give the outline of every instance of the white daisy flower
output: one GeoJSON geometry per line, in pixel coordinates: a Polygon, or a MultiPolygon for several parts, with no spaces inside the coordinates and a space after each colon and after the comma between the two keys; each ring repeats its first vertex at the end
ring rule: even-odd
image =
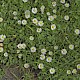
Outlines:
{"type": "Polygon", "coordinates": [[[17,50],[17,53],[20,53],[20,50],[17,50]]]}
{"type": "Polygon", "coordinates": [[[56,1],[52,2],[53,7],[57,6],[56,5],[56,2],[54,2],[56,1]]]}
{"type": "Polygon", "coordinates": [[[49,16],[50,16],[50,12],[45,13],[49,16]]]}
{"type": "Polygon", "coordinates": [[[65,55],[67,54],[67,50],[66,49],[62,49],[61,52],[64,56],[65,55]]]}
{"type": "Polygon", "coordinates": [[[56,25],[54,24],[51,25],[51,30],[55,30],[56,29],[56,25]]]}
{"type": "Polygon", "coordinates": [[[65,2],[65,0],[59,0],[61,1],[59,2],[64,4],[65,2]]]}
{"type": "Polygon", "coordinates": [[[48,62],[52,62],[52,58],[51,57],[47,57],[46,60],[48,62]]]}
{"type": "Polygon", "coordinates": [[[25,25],[27,24],[27,22],[24,18],[24,20],[22,20],[22,24],[25,25]]]}
{"type": "Polygon", "coordinates": [[[38,25],[41,26],[45,25],[44,24],[43,21],[38,21],[38,25]]]}
{"type": "Polygon", "coordinates": [[[18,58],[22,58],[22,54],[18,54],[18,58]]]}
{"type": "Polygon", "coordinates": [[[73,50],[74,49],[74,45],[70,44],[69,47],[69,49],[73,50]]]}
{"type": "Polygon", "coordinates": [[[20,43],[17,45],[18,49],[22,49],[22,44],[20,43]]]}
{"type": "Polygon", "coordinates": [[[50,68],[49,70],[50,74],[54,74],[55,73],[55,69],[54,68],[50,68]]]}
{"type": "Polygon", "coordinates": [[[46,52],[46,49],[42,48],[44,49],[41,49],[41,53],[44,54],[46,54],[47,50],[46,52]]]}
{"type": "Polygon", "coordinates": [[[48,54],[51,55],[54,53],[51,51],[49,51],[48,54]]]}
{"type": "Polygon", "coordinates": [[[36,14],[37,12],[37,8],[32,8],[32,13],[36,14]]]}
{"type": "Polygon", "coordinates": [[[54,46],[54,49],[57,50],[58,48],[58,46],[54,46]]]}
{"type": "MultiPolygon", "coordinates": [[[[3,48],[3,43],[0,43],[0,47],[1,45],[3,48]]],[[[1,42],[3,42],[2,40],[1,42]]]]}
{"type": "Polygon", "coordinates": [[[48,20],[51,21],[55,20],[54,19],[54,17],[52,16],[48,16],[48,20]]]}
{"type": "Polygon", "coordinates": [[[3,52],[3,47],[0,47],[0,52],[3,52]]]}
{"type": "Polygon", "coordinates": [[[39,8],[41,9],[41,13],[44,14],[44,12],[45,6],[43,5],[39,8]]]}
{"type": "Polygon", "coordinates": [[[14,10],[13,15],[16,16],[17,14],[16,10],[15,12],[14,10]]]}
{"type": "Polygon", "coordinates": [[[67,22],[69,20],[69,16],[67,15],[65,15],[64,18],[67,22]]]}
{"type": "Polygon", "coordinates": [[[8,57],[8,53],[6,51],[4,54],[5,57],[8,57]]]}
{"type": "Polygon", "coordinates": [[[77,67],[77,69],[80,69],[80,64],[78,64],[77,67]]]}
{"type": "Polygon", "coordinates": [[[32,22],[37,25],[38,24],[38,20],[35,18],[31,20],[33,21],[32,22]]]}
{"type": "Polygon", "coordinates": [[[39,69],[43,69],[44,68],[44,64],[42,63],[41,62],[38,66],[39,69]]]}
{"type": "Polygon", "coordinates": [[[29,68],[30,67],[29,63],[25,63],[24,66],[24,68],[29,68]]]}
{"type": "Polygon", "coordinates": [[[21,24],[21,20],[18,20],[18,24],[21,24]]]}
{"type": "Polygon", "coordinates": [[[28,18],[26,19],[30,18],[30,12],[31,11],[27,10],[25,12],[25,18],[28,18]]]}
{"type": "Polygon", "coordinates": [[[72,71],[73,74],[76,74],[77,72],[76,68],[75,70],[74,68],[72,71]]]}
{"type": "Polygon", "coordinates": [[[14,19],[17,20],[19,18],[16,16],[14,16],[14,19]]]}
{"type": "Polygon", "coordinates": [[[36,32],[41,33],[42,32],[42,28],[37,28],[36,32]]]}
{"type": "Polygon", "coordinates": [[[53,9],[53,13],[56,13],[57,12],[56,9],[53,9]]]}
{"type": "Polygon", "coordinates": [[[1,16],[0,18],[0,22],[3,22],[3,18],[1,16]]]}
{"type": "Polygon", "coordinates": [[[0,35],[0,41],[1,39],[3,42],[6,37],[6,35],[2,35],[4,34],[0,35]]]}
{"type": "Polygon", "coordinates": [[[26,48],[26,44],[24,42],[21,47],[23,48],[21,49],[25,49],[26,48]]]}
{"type": "Polygon", "coordinates": [[[71,70],[67,70],[67,74],[71,74],[71,70]]]}
{"type": "Polygon", "coordinates": [[[65,3],[65,7],[69,7],[69,3],[65,3]]]}
{"type": "Polygon", "coordinates": [[[78,36],[80,34],[80,30],[79,29],[75,29],[74,33],[75,32],[78,36]]]}
{"type": "Polygon", "coordinates": [[[44,60],[45,59],[45,55],[41,54],[40,57],[41,60],[44,60]]]}
{"type": "Polygon", "coordinates": [[[33,38],[35,37],[31,36],[28,38],[33,41],[35,39],[33,38]]]}
{"type": "Polygon", "coordinates": [[[21,0],[24,2],[28,2],[28,0],[21,0]]]}
{"type": "Polygon", "coordinates": [[[30,48],[31,52],[36,52],[36,47],[32,47],[30,48]]]}

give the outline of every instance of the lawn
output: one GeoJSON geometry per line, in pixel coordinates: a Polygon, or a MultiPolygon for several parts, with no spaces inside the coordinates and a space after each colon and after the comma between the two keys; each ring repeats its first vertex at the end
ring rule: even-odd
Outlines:
{"type": "Polygon", "coordinates": [[[80,0],[0,0],[0,80],[80,80],[80,0]]]}

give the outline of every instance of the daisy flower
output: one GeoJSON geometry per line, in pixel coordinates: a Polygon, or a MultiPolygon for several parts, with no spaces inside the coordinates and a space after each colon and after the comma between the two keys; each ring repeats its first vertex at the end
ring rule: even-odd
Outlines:
{"type": "Polygon", "coordinates": [[[56,9],[53,9],[53,13],[56,13],[57,12],[56,9]]]}
{"type": "Polygon", "coordinates": [[[44,64],[42,63],[41,62],[38,66],[39,69],[43,69],[44,68],[44,64]]]}
{"type": "Polygon", "coordinates": [[[36,14],[37,12],[37,8],[32,8],[32,13],[36,14]]]}
{"type": "Polygon", "coordinates": [[[50,68],[49,70],[50,74],[54,74],[55,73],[55,69],[54,68],[50,68]]]}
{"type": "Polygon", "coordinates": [[[30,48],[31,52],[36,52],[36,46],[35,48],[34,46],[30,48]]]}
{"type": "Polygon", "coordinates": [[[20,50],[17,50],[17,53],[20,53],[20,50]]]}
{"type": "Polygon", "coordinates": [[[4,21],[3,20],[2,16],[1,18],[0,16],[0,22],[4,21]]]}
{"type": "Polygon", "coordinates": [[[71,74],[71,70],[67,70],[67,74],[71,74]]]}
{"type": "Polygon", "coordinates": [[[65,55],[67,54],[67,50],[66,49],[62,49],[61,52],[64,56],[65,55]]]}
{"type": "Polygon", "coordinates": [[[74,45],[70,44],[69,47],[69,49],[73,50],[74,49],[74,45]]]}
{"type": "Polygon", "coordinates": [[[14,10],[13,15],[16,16],[17,14],[16,10],[15,12],[14,10]]]}
{"type": "Polygon", "coordinates": [[[46,60],[48,62],[52,62],[52,58],[51,57],[47,57],[46,60]]]}
{"type": "Polygon", "coordinates": [[[22,0],[24,3],[29,1],[27,0],[22,0]]]}
{"type": "Polygon", "coordinates": [[[56,1],[52,2],[53,7],[57,6],[56,5],[56,2],[54,2],[56,1]]]}
{"type": "Polygon", "coordinates": [[[69,16],[67,15],[65,15],[64,18],[67,22],[69,20],[69,16]]]}
{"type": "Polygon", "coordinates": [[[30,65],[27,63],[25,63],[24,66],[24,68],[29,68],[30,65]]]}
{"type": "Polygon", "coordinates": [[[72,71],[73,74],[76,74],[77,72],[76,68],[75,70],[74,68],[72,71]]]}
{"type": "Polygon", "coordinates": [[[33,41],[35,39],[33,38],[35,37],[31,36],[28,38],[33,41]]]}
{"type": "Polygon", "coordinates": [[[59,2],[64,4],[65,2],[65,0],[59,0],[61,1],[59,2]]]}
{"type": "Polygon", "coordinates": [[[54,49],[57,50],[58,48],[58,46],[54,46],[54,49]]]}
{"type": "Polygon", "coordinates": [[[6,35],[2,35],[4,34],[0,35],[0,40],[2,40],[3,41],[6,37],[6,35]]]}
{"type": "Polygon", "coordinates": [[[49,16],[50,16],[50,12],[45,13],[49,16]]]}
{"type": "Polygon", "coordinates": [[[22,24],[25,25],[27,24],[27,22],[24,18],[24,20],[22,20],[22,24]]]}
{"type": "Polygon", "coordinates": [[[27,10],[25,12],[25,18],[28,18],[26,19],[30,18],[30,12],[31,11],[27,10]]]}
{"type": "Polygon", "coordinates": [[[54,17],[52,16],[48,16],[48,20],[51,21],[55,20],[54,19],[54,17]]]}
{"type": "Polygon", "coordinates": [[[65,3],[65,7],[69,7],[69,3],[65,3]]]}
{"type": "Polygon", "coordinates": [[[54,53],[51,51],[49,51],[48,54],[51,55],[54,53]]]}
{"type": "Polygon", "coordinates": [[[36,32],[37,31],[39,33],[43,32],[42,31],[42,28],[37,28],[36,32]]]}
{"type": "Polygon", "coordinates": [[[21,20],[18,20],[18,24],[21,24],[21,20]]]}
{"type": "Polygon", "coordinates": [[[74,33],[75,32],[78,36],[80,34],[80,30],[79,29],[75,29],[74,33]]]}
{"type": "Polygon", "coordinates": [[[17,45],[18,49],[22,49],[22,44],[20,43],[17,45]]]}
{"type": "Polygon", "coordinates": [[[44,60],[45,59],[45,55],[41,54],[40,57],[41,60],[44,60]]]}
{"type": "Polygon", "coordinates": [[[46,54],[47,50],[46,52],[46,49],[42,48],[44,49],[41,49],[41,53],[44,54],[46,54]]]}
{"type": "Polygon", "coordinates": [[[22,58],[22,54],[18,54],[18,58],[22,58]]]}
{"type": "Polygon", "coordinates": [[[32,22],[37,25],[38,24],[38,20],[35,18],[31,20],[33,21],[32,22]]]}
{"type": "Polygon", "coordinates": [[[8,53],[6,51],[4,54],[5,57],[8,57],[8,53]]]}
{"type": "Polygon", "coordinates": [[[38,21],[38,25],[41,26],[45,25],[44,24],[43,21],[38,21]]]}
{"type": "Polygon", "coordinates": [[[26,48],[26,44],[24,43],[21,45],[22,49],[25,49],[26,48]]]}
{"type": "Polygon", "coordinates": [[[55,30],[56,29],[56,25],[54,24],[51,25],[51,30],[55,30]]]}
{"type": "Polygon", "coordinates": [[[0,52],[3,52],[3,47],[0,47],[0,52]]]}
{"type": "Polygon", "coordinates": [[[45,6],[43,5],[39,8],[41,9],[41,13],[44,14],[44,12],[45,6]]]}
{"type": "Polygon", "coordinates": [[[80,64],[78,64],[77,67],[77,69],[80,69],[80,64]]]}

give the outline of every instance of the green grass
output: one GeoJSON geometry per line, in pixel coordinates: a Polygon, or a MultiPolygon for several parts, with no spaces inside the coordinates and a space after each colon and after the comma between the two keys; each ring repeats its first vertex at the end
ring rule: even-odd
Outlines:
{"type": "Polygon", "coordinates": [[[4,52],[1,53],[0,54],[0,77],[2,77],[4,73],[5,72],[3,67],[1,66],[3,65],[8,67],[12,65],[19,65],[20,68],[23,69],[24,75],[24,79],[22,80],[31,80],[31,74],[33,78],[34,76],[34,75],[32,71],[31,71],[28,73],[24,71],[24,66],[22,66],[26,63],[29,63],[31,67],[32,68],[33,68],[36,73],[39,70],[39,71],[36,76],[37,80],[80,80],[80,69],[79,71],[78,69],[76,74],[71,74],[67,75],[67,70],[70,70],[77,69],[77,64],[80,64],[80,34],[78,35],[75,34],[75,29],[79,29],[80,31],[80,0],[66,0],[66,2],[69,2],[70,6],[71,7],[67,8],[62,3],[61,5],[60,0],[55,0],[57,3],[56,7],[53,7],[51,3],[54,0],[27,0],[29,1],[25,3],[21,0],[0,0],[0,17],[4,18],[3,19],[3,22],[0,23],[0,34],[5,34],[6,36],[6,38],[3,43],[4,45],[4,52]],[[17,21],[20,20],[26,19],[24,15],[24,13],[26,10],[30,10],[34,7],[37,7],[38,11],[38,12],[35,16],[31,11],[31,17],[26,21],[28,22],[26,26],[21,25],[17,24],[17,21]],[[46,62],[46,60],[40,60],[40,56],[41,52],[40,52],[42,48],[45,48],[47,50],[46,57],[49,56],[48,51],[52,51],[53,53],[51,56],[53,59],[51,63],[46,62]],[[39,27],[32,23],[32,19],[34,18],[38,18],[36,19],[44,21],[44,26],[41,27],[42,28],[42,32],[37,34],[36,29],[39,28],[39,27]],[[58,11],[56,12],[57,18],[53,21],[52,22],[48,21],[46,13],[49,12],[50,12],[52,16],[54,13],[53,14],[52,10],[55,9],[58,11]],[[22,50],[21,50],[19,54],[23,54],[22,58],[20,60],[18,57],[17,49],[18,51],[17,44],[24,43],[26,44],[26,49],[22,50]],[[49,71],[50,67],[51,68],[54,67],[56,71],[55,74],[51,75],[49,71]],[[44,5],[46,9],[45,10],[43,15],[41,14],[40,9],[41,5],[44,5]],[[35,46],[37,50],[35,53],[31,53],[30,48],[33,46],[35,46]],[[44,64],[44,68],[41,70],[40,70],[38,69],[38,65],[39,63],[43,63],[44,64]],[[67,54],[62,56],[61,51],[64,47],[67,51],[67,54]],[[15,11],[18,13],[17,16],[18,19],[16,21],[14,18],[13,12],[15,11]],[[56,24],[56,29],[52,31],[50,27],[51,25],[52,24],[56,24]],[[69,15],[70,18],[69,21],[65,21],[64,18],[65,15],[69,15]],[[74,50],[70,50],[68,46],[70,45],[71,44],[75,45],[74,50]],[[6,59],[3,54],[5,52],[9,52],[8,53],[8,57],[6,59]],[[34,36],[34,40],[32,41],[28,40],[30,36],[34,36]],[[59,47],[56,51],[53,47],[57,45],[59,47]],[[68,39],[65,38],[67,37],[68,39]]]}

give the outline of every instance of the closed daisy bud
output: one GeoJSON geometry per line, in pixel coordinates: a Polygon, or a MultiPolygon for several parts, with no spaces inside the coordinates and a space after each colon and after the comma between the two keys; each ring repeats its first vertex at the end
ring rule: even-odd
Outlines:
{"type": "Polygon", "coordinates": [[[45,25],[44,24],[43,21],[38,21],[38,25],[41,26],[45,25]]]}
{"type": "Polygon", "coordinates": [[[0,52],[3,52],[3,47],[0,47],[0,52]]]}
{"type": "Polygon", "coordinates": [[[43,69],[44,68],[44,64],[42,63],[41,62],[38,66],[39,69],[43,69]]]}
{"type": "Polygon", "coordinates": [[[1,18],[0,16],[0,22],[4,21],[3,20],[2,16],[1,18]]]}
{"type": "Polygon", "coordinates": [[[80,69],[80,64],[78,64],[77,67],[77,69],[80,69]]]}
{"type": "Polygon", "coordinates": [[[51,62],[52,60],[52,58],[51,57],[47,57],[46,60],[47,62],[51,62]]]}
{"type": "Polygon", "coordinates": [[[37,32],[40,33],[42,32],[42,28],[37,28],[37,32]]]}
{"type": "Polygon", "coordinates": [[[47,50],[46,52],[46,49],[41,49],[41,53],[44,54],[46,54],[47,50]]]}
{"type": "Polygon", "coordinates": [[[32,8],[32,13],[36,14],[37,12],[37,8],[32,8]]]}
{"type": "Polygon", "coordinates": [[[69,47],[69,49],[73,50],[74,49],[74,45],[70,44],[69,47]]]}
{"type": "Polygon", "coordinates": [[[30,48],[31,52],[36,52],[36,47],[32,47],[30,48]]]}
{"type": "Polygon", "coordinates": [[[8,53],[6,51],[4,54],[5,57],[8,57],[8,53]]]}
{"type": "Polygon", "coordinates": [[[69,16],[67,15],[65,15],[64,18],[67,22],[69,20],[69,16]]]}
{"type": "Polygon", "coordinates": [[[67,74],[71,74],[71,70],[67,70],[67,74]]]}
{"type": "Polygon", "coordinates": [[[40,57],[41,60],[44,60],[45,59],[45,55],[41,54],[40,57]]]}
{"type": "Polygon", "coordinates": [[[67,50],[66,49],[62,49],[61,52],[64,56],[65,55],[67,54],[67,50]]]}
{"type": "Polygon", "coordinates": [[[80,30],[79,29],[75,29],[74,33],[75,32],[78,36],[80,34],[80,30]]]}
{"type": "Polygon", "coordinates": [[[24,66],[24,68],[29,68],[30,65],[27,63],[25,63],[24,66]]]}
{"type": "Polygon", "coordinates": [[[76,74],[77,72],[76,68],[75,70],[74,68],[72,71],[73,74],[76,74]]]}
{"type": "Polygon", "coordinates": [[[54,19],[54,17],[52,16],[48,16],[48,20],[51,21],[55,20],[54,19]]]}
{"type": "Polygon", "coordinates": [[[26,25],[27,23],[27,21],[26,20],[22,20],[22,25],[26,25]]]}
{"type": "Polygon", "coordinates": [[[54,24],[51,25],[51,30],[55,30],[56,29],[56,25],[54,24]]]}
{"type": "Polygon", "coordinates": [[[55,69],[54,68],[50,68],[49,70],[50,74],[54,74],[55,73],[55,69]]]}

